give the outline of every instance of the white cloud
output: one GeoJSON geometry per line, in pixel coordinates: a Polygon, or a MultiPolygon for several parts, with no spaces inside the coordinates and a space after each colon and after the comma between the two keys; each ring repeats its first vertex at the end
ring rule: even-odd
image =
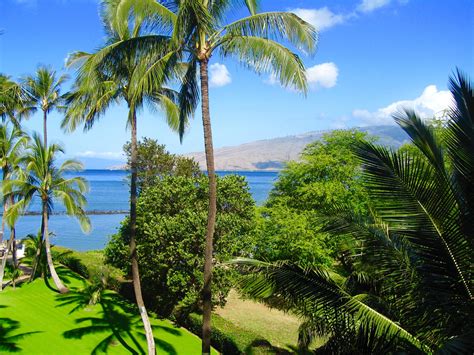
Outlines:
{"type": "Polygon", "coordinates": [[[83,151],[85,152],[80,152],[76,154],[76,157],[87,158],[112,159],[116,159],[123,160],[124,158],[123,152],[105,152],[87,151],[83,151]]]}
{"type": "Polygon", "coordinates": [[[316,9],[310,9],[298,8],[290,10],[290,11],[298,16],[305,21],[311,24],[319,31],[323,31],[343,22],[347,19],[347,15],[336,14],[326,7],[316,9]]]}
{"type": "Polygon", "coordinates": [[[230,73],[227,68],[224,64],[216,63],[215,63],[210,66],[210,78],[209,82],[211,87],[221,87],[230,84],[232,81],[230,73]]]}
{"type": "Polygon", "coordinates": [[[357,10],[361,11],[366,13],[371,12],[380,8],[388,5],[391,1],[392,0],[362,0],[362,2],[358,5],[357,10]]]}
{"type": "MultiPolygon", "coordinates": [[[[339,71],[335,63],[331,62],[325,62],[327,63],[318,64],[308,68],[306,71],[307,81],[311,89],[326,88],[331,88],[336,85],[339,71]]],[[[280,85],[279,79],[275,73],[272,73],[264,82],[270,85],[280,85]]]]}
{"type": "Polygon", "coordinates": [[[331,88],[335,86],[337,82],[338,74],[339,70],[335,63],[331,62],[328,62],[320,64],[307,68],[307,79],[309,84],[314,87],[331,88]]]}
{"type": "Polygon", "coordinates": [[[381,124],[390,124],[394,123],[392,116],[403,109],[410,109],[415,110],[420,117],[425,118],[430,118],[452,106],[453,100],[451,93],[448,91],[439,91],[435,85],[430,85],[425,88],[420,96],[412,100],[403,100],[395,102],[374,112],[358,109],[354,110],[352,114],[355,118],[359,119],[362,125],[381,124]]]}

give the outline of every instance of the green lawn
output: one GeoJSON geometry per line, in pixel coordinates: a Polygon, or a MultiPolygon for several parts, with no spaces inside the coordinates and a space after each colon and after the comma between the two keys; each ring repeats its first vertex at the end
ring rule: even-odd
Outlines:
{"type": "MultiPolygon", "coordinates": [[[[107,292],[105,299],[109,300],[104,308],[99,304],[82,308],[70,313],[83,299],[79,291],[83,286],[83,280],[65,268],[59,266],[58,270],[72,292],[65,296],[60,295],[40,278],[31,283],[25,283],[15,290],[10,287],[0,293],[0,354],[8,349],[4,347],[12,344],[10,351],[16,351],[27,354],[90,354],[94,348],[105,351],[110,354],[146,353],[146,342],[141,327],[141,320],[132,306],[112,292],[107,292]],[[15,337],[15,335],[29,333],[22,337],[15,337]]],[[[200,339],[183,328],[176,328],[170,321],[154,319],[152,320],[158,353],[177,354],[200,354],[201,344],[200,339]]]]}

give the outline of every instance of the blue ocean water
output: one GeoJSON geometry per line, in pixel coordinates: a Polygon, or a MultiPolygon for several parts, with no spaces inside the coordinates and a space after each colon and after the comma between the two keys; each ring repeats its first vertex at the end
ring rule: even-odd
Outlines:
{"type": "MultiPolygon", "coordinates": [[[[54,234],[51,243],[81,251],[102,249],[106,244],[110,236],[115,233],[125,215],[121,213],[116,214],[104,214],[90,215],[92,227],[90,234],[84,234],[75,220],[65,215],[51,215],[50,220],[50,229],[54,234]]],[[[94,170],[86,170],[75,174],[83,177],[89,182],[90,190],[87,196],[88,203],[87,211],[129,211],[129,189],[126,171],[94,170]]],[[[237,174],[245,177],[249,185],[250,191],[257,204],[262,204],[267,198],[277,176],[277,172],[250,172],[246,171],[232,172],[223,171],[217,173],[222,176],[233,174],[237,174]]],[[[39,228],[41,220],[40,215],[28,215],[22,217],[17,224],[17,234],[20,239],[29,233],[36,234],[39,228]]],[[[40,211],[40,205],[37,200],[30,205],[29,211],[40,211]]],[[[58,211],[65,211],[59,203],[54,209],[58,211]]]]}

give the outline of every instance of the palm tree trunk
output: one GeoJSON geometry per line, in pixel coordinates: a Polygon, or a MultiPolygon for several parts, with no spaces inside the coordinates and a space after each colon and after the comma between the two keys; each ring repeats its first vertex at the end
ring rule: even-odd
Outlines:
{"type": "MultiPolygon", "coordinates": [[[[5,227],[5,216],[7,208],[7,203],[4,197],[3,200],[3,210],[2,217],[1,226],[0,243],[2,243],[4,235],[5,227]]],[[[3,174],[2,178],[3,184],[6,180],[6,176],[8,173],[7,168],[3,166],[2,173],[3,174]]]]}
{"type": "Polygon", "coordinates": [[[131,159],[130,163],[131,173],[130,202],[130,251],[132,271],[132,277],[136,301],[144,326],[146,336],[149,355],[154,355],[156,352],[154,339],[152,329],[142,296],[141,286],[136,248],[136,215],[137,193],[137,121],[135,108],[131,108],[130,112],[131,124],[131,159]]]}
{"type": "Polygon", "coordinates": [[[44,146],[47,147],[47,112],[45,111],[43,111],[43,138],[44,146]]]}
{"type": "Polygon", "coordinates": [[[208,61],[207,59],[200,62],[200,72],[202,105],[202,116],[204,136],[206,160],[209,183],[209,201],[208,212],[207,229],[205,245],[204,276],[204,283],[202,292],[203,310],[202,345],[202,354],[210,354],[211,338],[211,322],[212,300],[211,286],[212,278],[213,238],[215,229],[217,188],[216,183],[212,134],[209,104],[208,67],[208,61]]]}
{"type": "Polygon", "coordinates": [[[15,267],[18,266],[17,253],[16,233],[16,231],[15,227],[11,227],[12,245],[12,260],[13,264],[15,267]]]}
{"type": "Polygon", "coordinates": [[[40,235],[40,239],[38,247],[36,251],[35,258],[33,263],[32,272],[29,280],[30,282],[34,280],[36,273],[38,264],[40,263],[41,254],[43,245],[44,227],[44,219],[42,218],[40,235]]]}
{"type": "Polygon", "coordinates": [[[44,236],[43,236],[45,243],[47,262],[52,278],[56,286],[61,294],[67,293],[69,290],[64,286],[57,273],[54,266],[51,253],[51,248],[49,239],[48,220],[47,206],[45,201],[43,201],[42,211],[43,219],[44,231],[44,236]]]}
{"type": "Polygon", "coordinates": [[[4,253],[2,257],[0,268],[0,291],[2,291],[3,287],[3,281],[4,273],[6,265],[7,258],[9,253],[12,246],[13,238],[14,240],[14,235],[12,234],[11,233],[10,238],[7,243],[7,248],[4,253]]]}

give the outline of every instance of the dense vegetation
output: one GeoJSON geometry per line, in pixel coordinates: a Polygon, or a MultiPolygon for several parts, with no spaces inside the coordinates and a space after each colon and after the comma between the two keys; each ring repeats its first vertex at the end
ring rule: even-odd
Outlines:
{"type": "MultiPolygon", "coordinates": [[[[162,315],[168,316],[172,313],[179,318],[191,312],[200,310],[199,292],[202,287],[203,277],[202,268],[203,264],[202,255],[204,245],[201,236],[206,227],[207,205],[206,201],[207,191],[207,181],[205,177],[196,178],[180,176],[169,176],[158,180],[150,187],[141,192],[137,208],[137,248],[142,267],[141,277],[145,299],[152,309],[162,315]]],[[[243,178],[234,175],[218,179],[218,215],[215,234],[215,246],[214,261],[218,264],[237,256],[248,256],[250,247],[250,233],[253,229],[254,203],[243,178]]],[[[118,234],[113,236],[105,251],[108,262],[129,274],[130,265],[127,261],[128,225],[129,221],[127,218],[118,234]]],[[[233,282],[231,271],[219,267],[214,274],[214,304],[222,305],[233,282]]]]}
{"type": "Polygon", "coordinates": [[[305,320],[300,329],[300,347],[307,347],[315,335],[327,335],[330,339],[320,351],[334,353],[351,353],[424,352],[469,353],[473,348],[473,277],[472,270],[474,252],[472,242],[473,225],[474,147],[474,90],[471,83],[460,73],[450,81],[451,91],[456,103],[444,128],[442,144],[433,128],[423,122],[414,112],[407,111],[394,118],[410,137],[415,148],[395,151],[363,141],[353,145],[352,150],[362,165],[362,181],[369,197],[369,213],[359,213],[351,204],[333,205],[332,214],[325,217],[325,230],[334,237],[351,236],[358,244],[348,276],[337,274],[332,270],[319,266],[285,262],[267,263],[254,260],[237,261],[243,268],[252,272],[241,283],[244,292],[271,305],[290,310],[300,315],[305,320]]]}

